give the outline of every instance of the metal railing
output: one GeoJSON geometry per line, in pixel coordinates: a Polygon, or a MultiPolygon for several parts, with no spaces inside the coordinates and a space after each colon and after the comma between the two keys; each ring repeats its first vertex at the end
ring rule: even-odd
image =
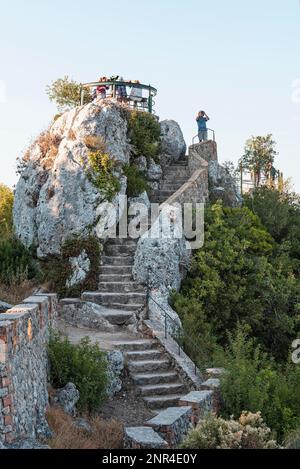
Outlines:
{"type": "Polygon", "coordinates": [[[91,91],[96,91],[97,87],[100,86],[106,87],[105,98],[115,98],[128,105],[129,108],[146,111],[154,114],[154,107],[155,103],[154,98],[157,94],[157,89],[149,85],[142,84],[129,81],[124,81],[110,80],[112,81],[84,83],[80,85],[80,105],[84,105],[86,91],[89,91],[92,100],[93,98],[91,91]],[[146,96],[143,95],[143,91],[145,92],[146,96]],[[132,90],[128,93],[128,89],[132,90]]]}
{"type": "MultiPolygon", "coordinates": [[[[207,140],[203,140],[206,141],[211,140],[215,142],[216,141],[215,138],[215,131],[212,129],[207,129],[207,140]]],[[[194,136],[192,140],[192,144],[194,145],[197,138],[199,141],[199,132],[198,134],[194,136]]]]}
{"type": "MultiPolygon", "coordinates": [[[[181,352],[186,353],[184,349],[184,341],[187,337],[184,330],[169,314],[153,297],[148,288],[147,295],[147,303],[149,306],[149,300],[153,301],[161,310],[164,314],[164,333],[166,340],[170,336],[177,343],[178,347],[178,355],[180,356],[181,352]],[[170,333],[168,326],[168,320],[172,326],[172,331],[174,327],[175,333],[170,333]]],[[[200,347],[192,340],[190,336],[188,336],[188,340],[191,345],[195,351],[201,354],[200,347]]],[[[199,370],[195,361],[191,360],[194,366],[194,372],[196,376],[199,370]]]]}

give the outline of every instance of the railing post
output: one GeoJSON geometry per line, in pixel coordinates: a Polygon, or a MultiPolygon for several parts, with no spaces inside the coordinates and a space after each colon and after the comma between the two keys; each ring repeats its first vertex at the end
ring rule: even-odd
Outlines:
{"type": "Polygon", "coordinates": [[[152,104],[152,100],[151,87],[149,84],[149,91],[148,106],[148,110],[151,115],[152,113],[152,109],[153,111],[152,104]]]}

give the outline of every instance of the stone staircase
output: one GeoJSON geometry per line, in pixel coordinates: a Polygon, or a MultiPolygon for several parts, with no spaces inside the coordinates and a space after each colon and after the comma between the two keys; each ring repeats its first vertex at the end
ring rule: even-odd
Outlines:
{"type": "Polygon", "coordinates": [[[141,340],[115,343],[115,347],[123,351],[131,378],[136,386],[139,390],[147,406],[156,413],[171,406],[176,405],[181,397],[188,391],[188,387],[182,380],[180,376],[174,368],[167,354],[163,352],[156,340],[152,339],[139,339],[141,340]]]}
{"type": "Polygon", "coordinates": [[[178,190],[181,186],[187,182],[190,176],[188,165],[188,161],[186,157],[167,167],[164,172],[164,177],[160,184],[159,190],[153,192],[151,196],[151,202],[160,204],[164,202],[178,190]]]}
{"type": "Polygon", "coordinates": [[[82,298],[85,301],[89,301],[104,306],[107,311],[105,314],[106,319],[115,325],[126,325],[136,313],[142,310],[145,306],[146,296],[145,288],[133,280],[132,275],[132,271],[134,260],[134,254],[136,249],[137,241],[129,238],[125,239],[116,238],[108,240],[105,246],[104,256],[102,258],[102,264],[100,268],[100,273],[98,291],[83,293],[82,298]]]}

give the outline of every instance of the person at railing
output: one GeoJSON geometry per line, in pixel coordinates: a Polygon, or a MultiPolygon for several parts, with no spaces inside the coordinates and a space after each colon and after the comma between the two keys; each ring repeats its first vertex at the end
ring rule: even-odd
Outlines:
{"type": "Polygon", "coordinates": [[[130,101],[133,101],[134,105],[134,107],[137,107],[137,104],[142,102],[143,98],[142,92],[142,88],[134,86],[134,83],[139,84],[141,83],[137,80],[136,80],[132,82],[133,84],[133,86],[132,86],[129,98],[130,101]]]}
{"type": "MultiPolygon", "coordinates": [[[[96,87],[96,98],[106,99],[106,92],[109,88],[108,86],[103,84],[102,86],[101,84],[96,87]]],[[[100,83],[104,83],[107,82],[107,78],[105,77],[101,77],[99,80],[100,83]]]]}
{"type": "Polygon", "coordinates": [[[211,120],[210,119],[207,114],[203,111],[200,111],[197,116],[196,119],[198,126],[198,132],[199,142],[207,141],[208,139],[207,121],[211,120]]]}
{"type": "MultiPolygon", "coordinates": [[[[117,84],[116,87],[116,92],[117,98],[119,101],[124,102],[127,100],[127,90],[125,85],[123,84],[117,84]]],[[[119,81],[122,82],[124,81],[123,77],[120,77],[119,81]]]]}

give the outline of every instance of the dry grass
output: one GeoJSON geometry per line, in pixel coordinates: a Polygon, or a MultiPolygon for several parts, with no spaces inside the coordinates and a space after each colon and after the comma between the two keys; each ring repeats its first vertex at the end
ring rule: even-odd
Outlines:
{"type": "Polygon", "coordinates": [[[76,136],[73,130],[71,130],[73,129],[69,130],[68,134],[68,138],[71,140],[75,141],[76,140],[76,136]]]}
{"type": "Polygon", "coordinates": [[[15,283],[11,283],[10,286],[0,282],[0,298],[1,300],[13,305],[20,304],[26,298],[32,295],[35,288],[34,282],[27,280],[22,280],[19,284],[15,283]]]}
{"type": "Polygon", "coordinates": [[[92,432],[88,432],[82,429],[76,428],[73,423],[73,418],[66,414],[63,410],[58,407],[53,406],[48,409],[47,415],[47,419],[50,427],[53,431],[55,435],[51,440],[47,442],[51,448],[56,449],[119,449],[123,447],[123,428],[120,422],[114,419],[107,421],[103,420],[98,417],[84,417],[88,422],[92,428],[92,432]]]}
{"type": "Polygon", "coordinates": [[[48,170],[52,168],[55,159],[58,153],[58,149],[61,142],[61,137],[52,134],[48,131],[41,133],[37,141],[40,148],[42,156],[44,169],[48,170]]]}
{"type": "Polygon", "coordinates": [[[87,147],[92,150],[99,150],[104,153],[106,150],[106,145],[104,140],[103,137],[99,136],[97,136],[89,135],[84,138],[84,142],[87,147]]]}

